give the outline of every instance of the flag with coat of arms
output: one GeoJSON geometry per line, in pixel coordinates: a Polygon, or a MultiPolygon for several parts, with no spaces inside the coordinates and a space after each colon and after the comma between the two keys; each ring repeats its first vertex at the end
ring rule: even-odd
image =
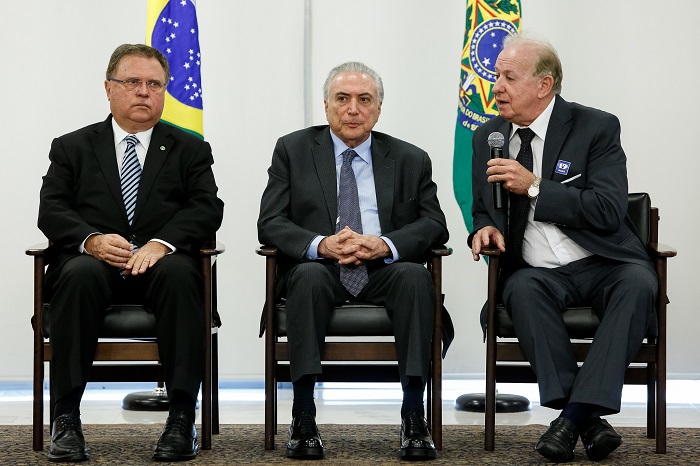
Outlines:
{"type": "Polygon", "coordinates": [[[148,0],[146,31],[146,44],[155,48],[164,54],[168,61],[171,75],[166,89],[164,109],[161,120],[203,138],[203,114],[201,68],[201,56],[199,44],[199,33],[195,2],[191,0],[148,0]]]}
{"type": "Polygon", "coordinates": [[[455,197],[461,210],[468,232],[473,229],[473,219],[471,214],[472,198],[472,142],[473,132],[481,125],[498,114],[492,88],[496,80],[495,66],[497,57],[503,47],[503,39],[510,34],[517,34],[520,27],[521,17],[521,0],[466,0],[466,23],[461,65],[459,96],[453,160],[453,186],[455,197]]]}

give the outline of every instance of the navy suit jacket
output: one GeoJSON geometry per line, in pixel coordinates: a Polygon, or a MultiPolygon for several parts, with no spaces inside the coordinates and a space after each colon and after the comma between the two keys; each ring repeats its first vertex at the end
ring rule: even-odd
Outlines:
{"type": "MultiPolygon", "coordinates": [[[[557,95],[546,135],[542,165],[542,179],[533,220],[553,223],[578,244],[596,255],[620,261],[636,263],[655,270],[645,248],[637,236],[627,214],[628,187],[625,155],[620,142],[620,122],[614,115],[595,109],[566,101],[557,95]],[[560,162],[568,162],[567,174],[558,173],[556,169],[560,162]],[[565,184],[561,182],[578,176],[565,184]]],[[[506,236],[507,228],[507,209],[494,210],[491,184],[487,180],[486,171],[490,153],[487,139],[490,132],[499,131],[508,139],[513,125],[499,116],[490,120],[475,131],[472,144],[473,150],[472,180],[474,229],[468,240],[469,246],[475,232],[486,226],[495,226],[506,236]]],[[[507,142],[503,147],[503,158],[509,158],[507,142]]]]}
{"type": "Polygon", "coordinates": [[[41,188],[38,226],[52,243],[49,255],[50,269],[57,269],[72,255],[79,254],[78,247],[91,233],[116,233],[139,247],[155,237],[176,246],[179,253],[196,253],[202,242],[213,238],[222,221],[224,204],[217,196],[217,188],[212,170],[213,159],[209,143],[161,122],[155,125],[143,169],[138,192],[133,225],[129,226],[122,196],[110,114],[106,120],[54,139],[49,155],[51,162],[41,188]]]}

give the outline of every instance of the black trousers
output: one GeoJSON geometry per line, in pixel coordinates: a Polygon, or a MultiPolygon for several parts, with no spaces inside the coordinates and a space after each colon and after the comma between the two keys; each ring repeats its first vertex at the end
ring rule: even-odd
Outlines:
{"type": "Polygon", "coordinates": [[[60,269],[49,269],[46,279],[46,287],[50,300],[50,340],[52,351],[52,385],[57,400],[79,387],[84,388],[87,383],[105,310],[112,303],[143,303],[155,314],[157,325],[157,338],[159,353],[165,374],[165,384],[169,394],[181,390],[196,399],[203,376],[204,339],[205,326],[203,320],[203,279],[195,260],[186,255],[176,253],[163,257],[143,275],[122,277],[117,269],[89,255],[75,255],[67,260],[57,261],[64,264],[60,269]]]}
{"type": "Polygon", "coordinates": [[[638,351],[645,336],[649,320],[654,308],[658,291],[658,284],[654,271],[641,265],[619,262],[592,256],[558,268],[526,268],[518,270],[504,282],[503,301],[513,320],[514,329],[524,353],[536,374],[539,386],[541,405],[560,410],[569,402],[589,403],[598,406],[595,415],[605,415],[619,412],[625,370],[638,351]],[[601,321],[585,361],[579,369],[562,317],[564,308],[578,305],[591,306],[601,321]]]}
{"type": "MultiPolygon", "coordinates": [[[[428,377],[431,344],[433,331],[433,311],[436,298],[431,276],[427,269],[421,264],[397,262],[369,270],[369,282],[354,301],[386,306],[393,323],[399,370],[402,386],[406,386],[409,376],[420,376],[425,384],[428,377]]],[[[287,334],[290,351],[290,368],[292,381],[298,380],[301,376],[322,373],[321,354],[332,309],[352,297],[341,284],[337,266],[328,263],[309,262],[299,264],[286,273],[281,282],[281,296],[286,298],[287,334]]]]}

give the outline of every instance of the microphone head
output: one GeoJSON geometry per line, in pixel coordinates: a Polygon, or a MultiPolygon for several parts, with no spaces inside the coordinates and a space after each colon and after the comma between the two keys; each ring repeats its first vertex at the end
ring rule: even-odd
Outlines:
{"type": "Polygon", "coordinates": [[[505,139],[502,133],[498,132],[492,132],[488,137],[488,145],[492,148],[499,148],[503,147],[505,139]]]}

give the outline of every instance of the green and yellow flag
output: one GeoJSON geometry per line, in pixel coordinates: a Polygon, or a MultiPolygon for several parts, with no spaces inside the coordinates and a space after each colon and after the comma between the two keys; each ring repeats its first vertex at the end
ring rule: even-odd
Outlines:
{"type": "Polygon", "coordinates": [[[203,115],[200,48],[199,43],[199,30],[197,21],[195,1],[190,0],[148,0],[146,32],[146,43],[162,52],[168,60],[171,77],[166,90],[164,110],[160,120],[203,138],[203,115]]]}
{"type": "Polygon", "coordinates": [[[467,0],[465,32],[461,65],[458,111],[455,135],[453,166],[453,186],[456,199],[460,207],[468,232],[473,229],[473,220],[471,215],[472,195],[471,179],[472,173],[472,150],[471,145],[473,133],[479,126],[499,114],[491,91],[496,78],[495,69],[496,58],[502,49],[503,39],[510,34],[516,34],[520,28],[521,12],[520,0],[467,0]]]}

